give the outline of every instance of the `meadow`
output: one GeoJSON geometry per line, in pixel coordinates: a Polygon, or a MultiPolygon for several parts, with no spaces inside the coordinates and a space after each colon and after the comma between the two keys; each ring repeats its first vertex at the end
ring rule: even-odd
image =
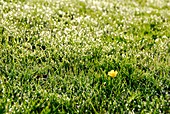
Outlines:
{"type": "Polygon", "coordinates": [[[59,113],[77,113],[84,114],[88,113],[103,114],[123,114],[137,113],[146,114],[161,114],[170,113],[170,34],[170,0],[1,0],[0,3],[0,113],[12,114],[13,113],[33,114],[38,113],[46,114],[59,113]],[[113,78],[107,74],[112,70],[117,71],[117,75],[113,78]]]}

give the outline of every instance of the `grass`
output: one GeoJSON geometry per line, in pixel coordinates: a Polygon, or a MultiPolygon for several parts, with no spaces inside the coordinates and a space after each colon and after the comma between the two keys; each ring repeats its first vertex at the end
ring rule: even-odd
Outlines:
{"type": "Polygon", "coordinates": [[[138,0],[130,0],[119,2],[119,0],[110,1],[90,0],[61,0],[57,1],[35,0],[31,1],[21,0],[1,0],[0,3],[0,77],[0,113],[102,113],[166,113],[170,113],[170,93],[169,93],[170,79],[170,2],[163,0],[148,1],[138,0]],[[107,73],[112,70],[116,70],[118,73],[116,77],[112,78],[107,73]]]}

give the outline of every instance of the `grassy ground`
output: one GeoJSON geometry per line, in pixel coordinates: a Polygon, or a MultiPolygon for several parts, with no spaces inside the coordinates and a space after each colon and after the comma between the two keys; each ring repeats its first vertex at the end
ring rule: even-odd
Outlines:
{"type": "Polygon", "coordinates": [[[11,0],[1,0],[0,3],[0,90],[0,113],[102,113],[166,113],[170,113],[170,94],[169,90],[170,82],[170,2],[167,0],[125,0],[109,0],[93,0],[53,0],[49,1],[41,0],[11,0]],[[116,77],[112,78],[107,73],[112,70],[116,70],[118,73],[116,77]]]}

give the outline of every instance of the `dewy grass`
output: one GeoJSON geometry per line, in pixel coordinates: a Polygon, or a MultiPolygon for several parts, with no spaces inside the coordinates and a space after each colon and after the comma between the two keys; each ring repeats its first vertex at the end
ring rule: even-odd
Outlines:
{"type": "Polygon", "coordinates": [[[0,77],[0,113],[144,113],[170,113],[169,105],[170,67],[170,17],[170,2],[157,0],[153,1],[143,1],[139,0],[133,1],[129,0],[120,2],[119,0],[99,1],[101,0],[53,0],[49,1],[43,0],[39,1],[35,0],[27,1],[12,0],[12,1],[1,0],[0,3],[0,77]]]}

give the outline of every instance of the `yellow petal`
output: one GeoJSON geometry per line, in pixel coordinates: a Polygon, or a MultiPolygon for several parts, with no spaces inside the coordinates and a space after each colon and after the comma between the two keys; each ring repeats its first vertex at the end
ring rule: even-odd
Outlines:
{"type": "Polygon", "coordinates": [[[108,75],[112,77],[112,78],[116,77],[116,76],[118,72],[113,70],[112,69],[109,73],[108,71],[108,75]]]}

